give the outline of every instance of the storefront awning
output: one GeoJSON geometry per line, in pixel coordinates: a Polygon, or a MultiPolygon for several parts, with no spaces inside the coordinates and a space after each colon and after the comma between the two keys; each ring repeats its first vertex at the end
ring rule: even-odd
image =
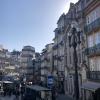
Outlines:
{"type": "Polygon", "coordinates": [[[92,82],[88,81],[88,82],[83,83],[81,88],[87,90],[89,90],[94,92],[98,89],[100,88],[100,83],[94,82],[92,82]]]}

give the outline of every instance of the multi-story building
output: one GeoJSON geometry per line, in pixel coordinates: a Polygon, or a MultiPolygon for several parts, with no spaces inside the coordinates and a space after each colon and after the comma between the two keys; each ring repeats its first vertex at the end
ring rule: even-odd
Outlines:
{"type": "Polygon", "coordinates": [[[10,64],[10,53],[6,48],[5,50],[2,46],[2,48],[0,48],[0,69],[3,69],[4,71],[5,66],[11,65],[10,64]]]}
{"type": "Polygon", "coordinates": [[[59,19],[57,23],[57,27],[54,32],[55,32],[55,36],[53,40],[54,40],[53,52],[54,60],[54,75],[56,78],[55,77],[56,81],[57,84],[55,84],[59,87],[60,91],[64,91],[64,71],[65,73],[64,69],[65,71],[64,66],[64,38],[63,40],[64,36],[64,32],[65,22],[66,24],[65,19],[65,14],[62,14],[59,19]]]}
{"type": "Polygon", "coordinates": [[[13,50],[10,55],[11,55],[11,65],[14,65],[16,67],[20,67],[20,52],[15,50],[13,50]]]}
{"type": "Polygon", "coordinates": [[[41,57],[40,53],[37,53],[36,51],[35,55],[35,59],[33,60],[34,68],[34,78],[35,80],[33,81],[36,81],[36,84],[39,84],[41,79],[41,69],[40,71],[41,67],[41,57]]]}
{"type": "MultiPolygon", "coordinates": [[[[83,84],[86,80],[87,82],[86,77],[86,60],[87,60],[84,54],[84,52],[86,45],[86,37],[84,33],[84,21],[83,10],[84,5],[83,0],[79,0],[76,4],[70,3],[70,7],[68,13],[67,12],[66,17],[65,33],[64,40],[63,38],[65,44],[64,51],[65,54],[64,59],[65,63],[64,61],[65,67],[65,92],[69,94],[73,97],[75,94],[75,63],[75,59],[77,59],[77,63],[78,69],[77,67],[78,73],[78,78],[79,92],[80,98],[82,97],[81,88],[82,82],[83,84]],[[72,34],[72,28],[73,24],[77,31],[76,34],[79,32],[80,32],[80,37],[81,43],[78,43],[77,41],[77,46],[76,50],[77,54],[77,58],[74,58],[74,54],[72,53],[74,53],[73,44],[72,45],[73,41],[73,36],[71,39],[71,43],[69,43],[69,34],[72,34]]],[[[78,35],[75,36],[78,38],[78,35]]]]}
{"type": "Polygon", "coordinates": [[[6,51],[2,46],[0,49],[0,79],[1,81],[4,70],[5,66],[6,55],[6,51]]]}
{"type": "Polygon", "coordinates": [[[10,66],[11,61],[11,57],[10,52],[6,49],[2,48],[4,47],[2,45],[0,48],[0,71],[4,77],[5,74],[6,76],[6,72],[5,68],[8,66],[10,66]]]}
{"type": "Polygon", "coordinates": [[[33,79],[34,68],[33,65],[33,58],[35,58],[35,48],[31,46],[24,46],[21,53],[21,70],[20,74],[22,74],[26,81],[32,81],[33,79]]]}
{"type": "MultiPolygon", "coordinates": [[[[86,36],[84,34],[84,24],[83,7],[84,7],[83,0],[81,0],[76,3],[76,4],[71,3],[70,6],[68,13],[66,15],[64,14],[61,15],[58,21],[58,26],[55,31],[54,45],[53,50],[54,48],[54,67],[56,68],[55,72],[57,72],[58,81],[61,80],[58,83],[60,88],[59,89],[63,90],[64,87],[65,93],[71,94],[70,95],[73,97],[75,94],[75,82],[74,84],[75,76],[75,70],[74,57],[73,53],[74,53],[72,45],[70,48],[69,43],[69,34],[71,33],[73,22],[76,26],[74,27],[77,29],[79,29],[80,27],[81,32],[80,34],[81,44],[77,44],[77,49],[76,47],[78,62],[77,61],[78,70],[77,68],[78,72],[79,86],[79,91],[80,97],[82,96],[81,91],[81,87],[82,83],[86,81],[86,66],[85,60],[86,62],[86,57],[84,56],[84,52],[86,44],[85,40],[86,38],[86,36]],[[63,88],[60,87],[62,87],[63,85],[63,88]]],[[[78,31],[80,30],[76,30],[78,31]]]]}
{"type": "Polygon", "coordinates": [[[48,44],[44,47],[46,48],[42,50],[44,51],[41,53],[41,80],[43,83],[44,84],[47,86],[47,77],[52,74],[53,60],[53,43],[49,43],[51,44],[48,44]]]}
{"type": "Polygon", "coordinates": [[[82,87],[84,96],[83,96],[84,98],[82,99],[87,100],[100,100],[100,0],[85,0],[84,5],[84,16],[85,18],[84,31],[86,35],[87,39],[87,48],[85,52],[87,55],[88,61],[87,59],[88,65],[87,65],[88,67],[87,74],[88,82],[84,83],[82,87]]]}

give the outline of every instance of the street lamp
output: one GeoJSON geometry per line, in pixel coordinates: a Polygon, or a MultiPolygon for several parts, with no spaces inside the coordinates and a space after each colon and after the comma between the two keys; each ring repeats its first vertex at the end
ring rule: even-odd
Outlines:
{"type": "Polygon", "coordinates": [[[78,100],[79,100],[79,87],[78,74],[78,70],[77,61],[78,63],[77,53],[76,49],[77,45],[81,43],[80,38],[80,34],[81,32],[78,27],[77,29],[77,25],[78,26],[76,22],[75,21],[71,23],[71,30],[69,34],[68,35],[69,43],[69,47],[71,47],[72,46],[74,50],[73,53],[73,57],[75,68],[75,75],[74,86],[75,92],[74,90],[75,94],[75,99],[78,100]]]}

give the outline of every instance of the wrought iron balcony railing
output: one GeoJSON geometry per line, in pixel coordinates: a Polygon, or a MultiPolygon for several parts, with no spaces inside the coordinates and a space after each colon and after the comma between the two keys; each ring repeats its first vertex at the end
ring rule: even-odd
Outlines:
{"type": "Polygon", "coordinates": [[[58,48],[58,44],[56,45],[54,45],[53,48],[54,50],[58,48]]]}
{"type": "Polygon", "coordinates": [[[85,26],[84,29],[85,33],[89,33],[92,32],[92,31],[97,29],[100,28],[100,18],[97,19],[90,24],[85,26]]]}
{"type": "Polygon", "coordinates": [[[85,52],[86,55],[95,55],[100,54],[100,43],[92,47],[86,49],[85,52]]]}
{"type": "Polygon", "coordinates": [[[88,71],[87,74],[87,78],[90,80],[96,81],[100,81],[100,71],[88,71]]]}

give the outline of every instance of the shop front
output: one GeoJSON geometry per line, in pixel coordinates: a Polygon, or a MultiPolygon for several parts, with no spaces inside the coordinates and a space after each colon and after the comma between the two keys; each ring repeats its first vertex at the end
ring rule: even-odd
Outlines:
{"type": "Polygon", "coordinates": [[[82,87],[82,100],[100,100],[100,83],[88,81],[88,82],[83,83],[81,89],[82,87]]]}

